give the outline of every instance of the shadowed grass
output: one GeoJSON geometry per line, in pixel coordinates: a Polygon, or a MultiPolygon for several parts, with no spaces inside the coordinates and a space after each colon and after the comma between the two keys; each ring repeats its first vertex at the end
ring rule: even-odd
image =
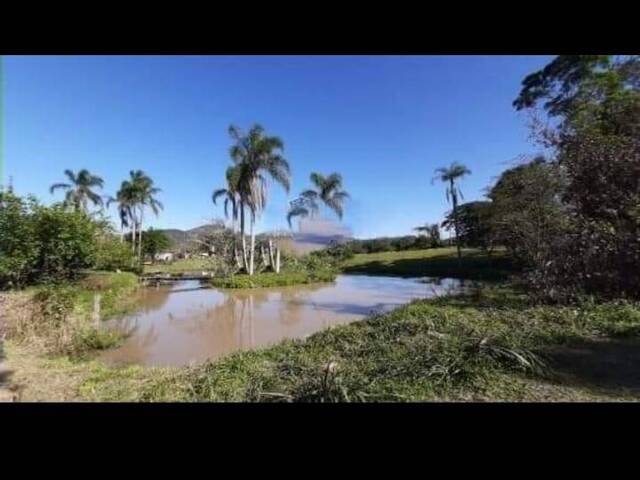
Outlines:
{"type": "Polygon", "coordinates": [[[389,275],[408,277],[418,277],[422,276],[445,277],[480,280],[506,280],[515,269],[504,251],[498,251],[489,256],[478,250],[472,249],[463,249],[460,265],[458,261],[455,248],[436,248],[434,249],[398,251],[367,254],[358,254],[345,262],[342,270],[346,273],[389,275]]]}

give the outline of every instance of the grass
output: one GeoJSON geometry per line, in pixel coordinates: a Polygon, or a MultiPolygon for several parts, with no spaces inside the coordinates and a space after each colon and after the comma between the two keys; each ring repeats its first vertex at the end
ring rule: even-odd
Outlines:
{"type": "Polygon", "coordinates": [[[211,267],[211,263],[209,259],[205,258],[192,258],[188,259],[180,259],[168,264],[161,263],[150,265],[144,265],[144,274],[164,273],[177,274],[182,273],[208,271],[211,267]]]}
{"type": "Polygon", "coordinates": [[[498,251],[489,256],[476,249],[462,249],[461,265],[458,264],[456,249],[452,247],[442,248],[386,252],[367,254],[356,254],[353,258],[346,261],[343,267],[345,273],[388,275],[408,277],[433,276],[495,281],[506,280],[513,271],[513,266],[504,251],[498,251]]]}
{"type": "MultiPolygon", "coordinates": [[[[92,359],[80,365],[62,359],[50,360],[39,368],[50,368],[58,382],[68,368],[71,385],[66,386],[68,398],[99,401],[283,401],[287,402],[464,401],[593,401],[636,400],[640,399],[640,383],[637,376],[640,318],[640,305],[630,303],[586,304],[568,307],[535,305],[525,295],[507,287],[491,287],[470,294],[418,301],[386,314],[319,332],[304,340],[291,340],[260,350],[236,353],[218,361],[190,367],[165,369],[136,367],[110,368],[92,359]],[[580,363],[584,368],[579,372],[556,360],[557,353],[577,350],[591,352],[591,360],[580,363]],[[621,383],[606,382],[588,370],[604,363],[600,353],[603,345],[607,346],[606,366],[609,380],[615,376],[621,383]],[[635,355],[635,364],[619,352],[635,355]]],[[[24,400],[40,394],[25,392],[24,400]]],[[[59,393],[51,392],[51,398],[58,398],[59,393]]],[[[48,381],[41,372],[41,381],[48,381]]]]}
{"type": "Polygon", "coordinates": [[[326,270],[303,271],[274,273],[273,272],[257,273],[251,276],[245,274],[235,275],[229,277],[214,278],[208,281],[211,286],[219,288],[252,288],[275,287],[290,286],[304,284],[327,282],[331,282],[335,280],[336,274],[334,271],[326,270]]]}

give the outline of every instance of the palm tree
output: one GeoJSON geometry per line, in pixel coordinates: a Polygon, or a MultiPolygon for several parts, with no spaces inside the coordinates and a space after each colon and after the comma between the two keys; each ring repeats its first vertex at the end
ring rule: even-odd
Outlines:
{"type": "Polygon", "coordinates": [[[255,238],[254,226],[256,218],[265,209],[268,195],[267,190],[267,176],[279,184],[288,192],[290,185],[290,167],[288,162],[282,155],[284,148],[283,140],[276,136],[266,136],[263,129],[260,125],[254,124],[246,135],[242,133],[238,127],[230,126],[228,131],[234,143],[231,147],[229,152],[236,168],[233,172],[239,201],[240,224],[245,267],[249,275],[253,275],[255,238]],[[250,218],[250,228],[251,244],[247,266],[247,252],[245,234],[245,208],[249,208],[250,218]]]}
{"type": "Polygon", "coordinates": [[[132,246],[134,243],[134,235],[133,230],[135,227],[133,220],[133,194],[130,181],[123,181],[120,188],[116,193],[116,197],[107,197],[106,206],[108,209],[112,203],[117,203],[118,216],[120,220],[121,236],[121,242],[124,241],[124,229],[131,226],[132,230],[132,246]]]}
{"type": "Polygon", "coordinates": [[[287,220],[291,228],[291,219],[296,216],[306,217],[315,215],[319,209],[318,201],[322,202],[326,207],[335,212],[338,217],[342,220],[344,209],[344,201],[349,198],[349,194],[343,190],[341,174],[333,173],[326,177],[316,172],[310,174],[310,179],[315,188],[303,191],[297,199],[291,202],[290,209],[287,215],[287,220]]]}
{"type": "Polygon", "coordinates": [[[130,187],[126,187],[130,190],[130,195],[132,203],[132,211],[135,212],[134,216],[134,220],[137,224],[138,236],[138,259],[142,260],[142,235],[145,207],[150,207],[156,216],[163,207],[162,203],[155,198],[155,195],[161,192],[161,189],[154,187],[154,183],[152,179],[141,170],[131,171],[130,172],[130,187]]]}
{"type": "Polygon", "coordinates": [[[431,246],[434,247],[438,246],[440,243],[440,229],[438,223],[428,224],[430,223],[425,223],[425,224],[414,228],[414,230],[425,235],[429,239],[431,240],[431,246]]]}
{"type": "Polygon", "coordinates": [[[87,207],[89,201],[95,205],[102,205],[102,198],[91,189],[95,187],[102,188],[104,183],[102,178],[92,174],[87,169],[82,169],[76,174],[70,169],[63,171],[68,178],[70,183],[56,183],[50,186],[50,193],[52,194],[59,189],[66,190],[64,205],[71,206],[77,211],[81,209],[87,212],[87,207]]]}
{"type": "MultiPolygon", "coordinates": [[[[235,165],[227,168],[226,175],[227,188],[221,188],[214,191],[212,195],[213,204],[216,205],[217,201],[220,197],[225,197],[224,202],[224,208],[225,218],[229,218],[229,205],[231,208],[232,229],[234,236],[234,257],[239,268],[241,267],[238,256],[238,252],[236,242],[237,223],[239,215],[239,208],[242,203],[240,196],[238,183],[240,170],[239,166],[235,165]]],[[[245,263],[246,266],[246,258],[245,263]]]]}
{"type": "Polygon", "coordinates": [[[458,261],[460,264],[461,258],[461,251],[458,239],[458,194],[462,200],[464,198],[461,189],[456,185],[456,181],[466,175],[471,174],[471,172],[465,165],[454,162],[448,167],[443,167],[436,169],[435,176],[432,180],[432,184],[435,180],[439,180],[446,184],[448,184],[446,188],[446,194],[447,202],[451,202],[453,207],[454,224],[458,261]]]}

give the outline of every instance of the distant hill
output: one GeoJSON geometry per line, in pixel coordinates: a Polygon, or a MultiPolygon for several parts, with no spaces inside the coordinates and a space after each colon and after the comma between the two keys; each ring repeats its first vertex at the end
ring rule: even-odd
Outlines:
{"type": "Polygon", "coordinates": [[[198,238],[206,233],[216,229],[215,225],[203,225],[189,230],[171,229],[157,229],[166,235],[172,242],[171,250],[176,251],[181,250],[190,246],[193,240],[198,238]]]}
{"type": "MultiPolygon", "coordinates": [[[[300,253],[307,253],[307,252],[324,248],[333,242],[340,242],[347,241],[353,238],[350,230],[342,225],[330,220],[316,219],[304,219],[299,222],[297,232],[291,232],[291,241],[289,242],[290,247],[300,253]]],[[[213,225],[203,225],[189,230],[169,229],[160,230],[172,240],[172,250],[177,251],[192,246],[192,240],[196,239],[202,235],[218,228],[213,225]]]]}

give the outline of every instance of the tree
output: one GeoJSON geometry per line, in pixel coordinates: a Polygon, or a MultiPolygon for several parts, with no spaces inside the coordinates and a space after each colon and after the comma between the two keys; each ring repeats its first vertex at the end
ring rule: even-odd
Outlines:
{"type": "Polygon", "coordinates": [[[154,230],[153,228],[149,228],[143,237],[143,241],[142,250],[143,254],[149,256],[153,262],[155,259],[156,254],[160,253],[165,250],[171,247],[172,243],[170,239],[162,231],[154,230]]]}
{"type": "MultiPolygon", "coordinates": [[[[439,247],[441,244],[441,240],[440,229],[438,223],[431,224],[427,223],[425,224],[414,228],[414,230],[420,233],[430,240],[431,246],[433,248],[439,247]]],[[[418,240],[416,243],[420,243],[418,240]]]]}
{"type": "Polygon", "coordinates": [[[253,275],[254,270],[255,236],[254,227],[256,219],[266,207],[267,197],[267,176],[279,184],[288,192],[290,184],[290,167],[288,162],[282,155],[284,148],[283,142],[278,136],[265,136],[264,129],[259,125],[254,124],[246,135],[233,125],[229,127],[229,133],[234,143],[230,149],[231,158],[237,168],[234,172],[239,204],[240,224],[245,267],[249,275],[253,275]],[[247,261],[247,251],[245,233],[245,209],[249,209],[250,219],[250,230],[251,244],[247,261]]]}
{"type": "Polygon", "coordinates": [[[50,193],[53,194],[56,190],[61,189],[66,191],[64,205],[71,206],[76,210],[82,210],[87,211],[88,201],[95,205],[102,205],[102,198],[91,189],[96,188],[102,188],[104,183],[102,178],[92,174],[87,169],[82,169],[76,174],[68,169],[63,172],[68,178],[70,183],[56,183],[50,186],[50,193]]]}
{"type": "MultiPolygon", "coordinates": [[[[225,218],[229,218],[229,207],[231,207],[232,231],[234,240],[233,245],[234,259],[239,269],[240,267],[240,260],[238,254],[238,250],[236,242],[237,225],[240,209],[244,208],[239,189],[239,179],[240,167],[237,165],[227,167],[226,176],[227,188],[221,188],[214,191],[212,195],[213,204],[215,205],[220,197],[224,197],[224,208],[225,218]]],[[[244,258],[244,264],[246,267],[246,256],[244,258]]],[[[246,254],[246,250],[242,253],[246,254]]]]}
{"type": "Polygon", "coordinates": [[[548,115],[559,118],[557,125],[542,131],[545,146],[552,149],[558,169],[562,171],[566,182],[559,196],[567,212],[565,229],[558,239],[541,241],[550,253],[544,264],[536,263],[535,272],[546,290],[563,291],[571,294],[570,290],[594,293],[607,296],[638,296],[640,289],[640,162],[640,55],[618,56],[559,56],[541,70],[530,75],[523,82],[523,89],[513,105],[518,109],[532,108],[542,100],[548,115]]]}
{"type": "MultiPolygon", "coordinates": [[[[156,216],[163,207],[162,203],[154,197],[162,190],[154,186],[154,182],[146,173],[141,170],[132,171],[130,173],[129,183],[124,185],[131,203],[131,211],[133,214],[133,220],[138,232],[138,259],[141,260],[142,256],[142,233],[145,207],[150,207],[156,216]]],[[[135,230],[133,236],[133,242],[135,247],[135,230]]]]}
{"type": "Polygon", "coordinates": [[[333,173],[325,177],[319,173],[313,172],[310,176],[310,180],[314,188],[303,191],[298,198],[291,202],[289,211],[287,215],[287,220],[291,228],[291,219],[297,216],[303,217],[312,216],[318,212],[319,208],[319,201],[336,214],[341,221],[344,210],[344,201],[349,198],[349,194],[343,188],[341,175],[337,173],[333,173]]]}
{"type": "MultiPolygon", "coordinates": [[[[107,197],[106,207],[109,208],[111,204],[116,203],[118,215],[120,222],[120,241],[124,242],[124,229],[130,226],[133,228],[133,208],[134,204],[133,197],[133,193],[130,182],[126,181],[123,181],[120,188],[116,194],[116,197],[107,197]]],[[[134,236],[132,232],[132,238],[134,236]]]]}
{"type": "Polygon", "coordinates": [[[9,192],[1,192],[0,197],[0,288],[19,287],[47,280],[57,280],[75,278],[81,269],[89,267],[94,264],[98,226],[83,210],[70,210],[63,205],[41,206],[33,196],[26,200],[9,192]]]}
{"type": "Polygon", "coordinates": [[[492,201],[492,214],[491,227],[500,243],[508,248],[516,260],[524,267],[530,269],[541,268],[550,258],[555,240],[566,233],[567,211],[560,198],[564,189],[564,177],[560,168],[556,163],[547,161],[544,157],[539,156],[529,162],[504,171],[490,191],[488,196],[492,201]]]}
{"type": "Polygon", "coordinates": [[[435,170],[436,175],[432,181],[439,180],[446,184],[448,184],[446,188],[446,195],[447,201],[452,203],[452,210],[454,222],[454,227],[456,242],[458,260],[460,263],[461,257],[460,243],[458,240],[458,230],[459,232],[457,215],[458,201],[458,195],[462,199],[463,197],[461,189],[456,185],[456,181],[460,179],[471,172],[467,167],[454,161],[449,167],[442,167],[435,170]]]}
{"type": "MultiPolygon", "coordinates": [[[[490,252],[493,246],[493,239],[491,225],[492,203],[487,201],[475,201],[459,205],[458,208],[458,228],[459,242],[463,245],[470,247],[477,247],[490,252]]],[[[454,218],[451,212],[441,225],[448,230],[454,228],[454,218]]]]}

